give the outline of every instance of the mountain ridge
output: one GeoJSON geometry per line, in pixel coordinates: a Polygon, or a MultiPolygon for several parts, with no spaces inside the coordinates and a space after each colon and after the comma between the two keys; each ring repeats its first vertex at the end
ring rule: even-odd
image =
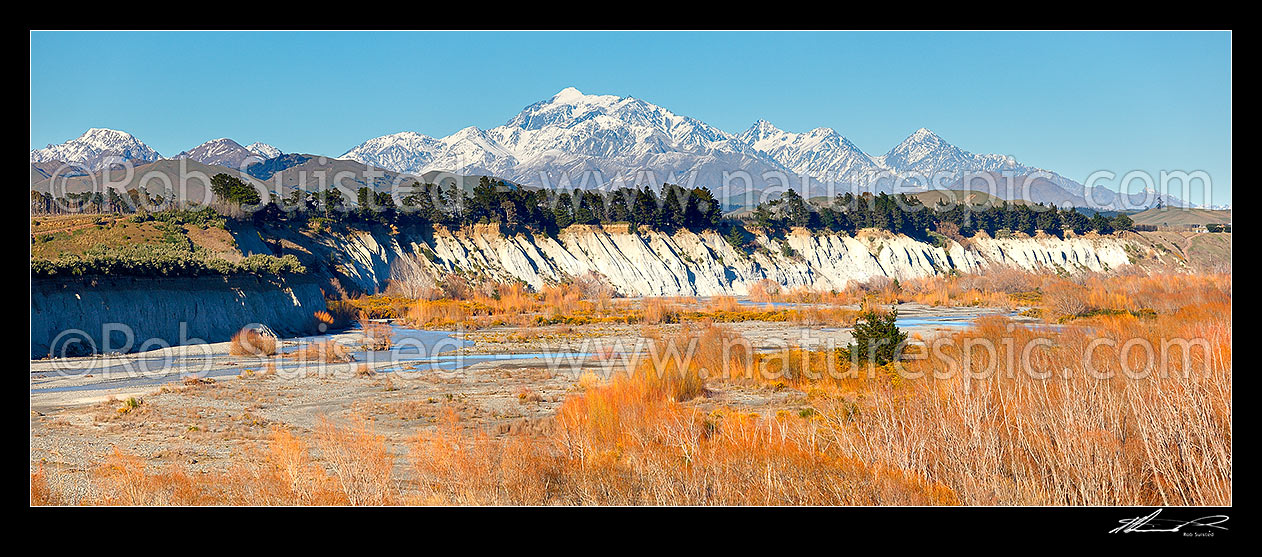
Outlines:
{"type": "MultiPolygon", "coordinates": [[[[465,175],[494,175],[527,186],[606,189],[667,182],[706,187],[729,198],[792,187],[807,196],[859,191],[912,193],[929,189],[972,187],[975,182],[1006,176],[1035,186],[1031,201],[1086,206],[1104,199],[1114,204],[1149,196],[1123,195],[1106,188],[1091,189],[1052,171],[1023,164],[1007,154],[976,154],[952,144],[928,128],[917,129],[883,155],[871,156],[833,128],[820,127],[804,132],[783,131],[764,119],[734,134],[635,97],[587,94],[568,86],[551,97],[528,105],[500,126],[484,130],[471,125],[442,138],[405,130],[368,139],[337,157],[402,174],[442,171],[465,175]]],[[[77,139],[30,152],[32,164],[60,160],[98,170],[110,156],[150,163],[161,155],[126,132],[94,128],[77,139]]],[[[208,141],[175,157],[238,169],[280,157],[280,149],[257,142],[245,148],[229,138],[208,141]]],[[[1170,196],[1157,196],[1148,204],[1183,205],[1182,201],[1170,196]]],[[[994,187],[994,194],[1012,199],[1014,187],[994,187]]]]}

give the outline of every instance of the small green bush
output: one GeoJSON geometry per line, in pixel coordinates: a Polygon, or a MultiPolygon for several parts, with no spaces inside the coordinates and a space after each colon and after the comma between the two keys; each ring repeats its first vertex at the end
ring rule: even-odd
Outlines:
{"type": "Polygon", "coordinates": [[[236,263],[217,258],[203,248],[167,244],[156,246],[129,246],[110,248],[101,247],[90,250],[83,255],[64,255],[56,259],[32,259],[31,264],[32,277],[101,275],[110,276],[181,276],[250,274],[261,275],[304,274],[307,270],[292,254],[281,257],[258,254],[249,256],[236,263]]]}
{"type": "Polygon", "coordinates": [[[866,309],[861,313],[853,331],[854,342],[846,350],[846,356],[853,361],[861,363],[870,362],[878,366],[882,366],[898,359],[903,344],[909,336],[896,326],[897,310],[893,309],[888,314],[866,309]]]}

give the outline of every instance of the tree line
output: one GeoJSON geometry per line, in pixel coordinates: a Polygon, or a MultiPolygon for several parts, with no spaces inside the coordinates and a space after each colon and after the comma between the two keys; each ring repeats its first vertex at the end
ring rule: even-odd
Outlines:
{"type": "MultiPolygon", "coordinates": [[[[474,188],[413,182],[396,193],[376,191],[366,186],[354,190],[354,201],[348,198],[349,189],[330,188],[311,192],[296,189],[283,196],[270,196],[265,204],[257,188],[235,176],[219,173],[211,179],[217,211],[235,213],[244,206],[252,209],[245,213],[258,224],[317,220],[324,223],[403,225],[440,225],[450,228],[497,223],[513,228],[552,233],[571,225],[623,223],[668,231],[680,229],[719,231],[735,244],[747,236],[746,226],[756,226],[773,233],[796,227],[852,234],[862,228],[874,228],[924,239],[932,232],[968,237],[983,231],[992,236],[1004,230],[1032,235],[1039,230],[1061,237],[1066,229],[1080,235],[1092,231],[1102,234],[1135,229],[1132,219],[1123,213],[1110,218],[1097,212],[1090,217],[1076,209],[1037,204],[1000,202],[982,206],[940,202],[926,207],[918,197],[902,194],[843,193],[823,205],[809,202],[791,188],[776,199],[760,203],[749,214],[725,219],[721,203],[708,188],[663,184],[660,189],[623,187],[612,191],[531,189],[483,176],[474,188]]],[[[126,198],[112,190],[107,194],[74,194],[73,205],[100,212],[124,211],[151,199],[145,192],[129,191],[126,198]]],[[[55,207],[49,195],[32,192],[32,206],[55,207]]]]}
{"type": "MultiPolygon", "coordinates": [[[[332,188],[314,192],[295,190],[278,200],[272,200],[253,211],[253,218],[260,223],[313,218],[346,223],[377,223],[385,225],[426,224],[457,228],[470,225],[498,223],[510,227],[552,233],[574,224],[600,224],[627,223],[634,227],[644,225],[663,230],[688,229],[694,231],[719,228],[722,218],[722,207],[708,188],[688,188],[665,183],[659,191],[649,188],[621,188],[611,191],[530,189],[483,176],[469,192],[456,185],[412,184],[397,197],[390,192],[379,192],[365,186],[356,190],[353,204],[342,190],[332,188]]],[[[223,186],[211,186],[218,198],[244,206],[259,203],[257,191],[247,185],[242,189],[237,178],[225,175],[223,186]]]]}
{"type": "Polygon", "coordinates": [[[818,206],[807,201],[791,189],[777,199],[759,204],[748,217],[751,222],[766,229],[777,230],[793,227],[851,233],[864,228],[876,228],[923,239],[929,231],[947,231],[967,237],[982,231],[993,236],[1004,230],[1034,235],[1039,229],[1050,235],[1062,236],[1064,230],[1071,230],[1078,235],[1093,231],[1103,234],[1135,229],[1132,219],[1123,213],[1110,218],[1098,213],[1090,217],[1075,209],[1038,204],[1000,202],[983,206],[964,204],[949,204],[941,200],[932,206],[925,206],[919,198],[905,194],[840,194],[830,203],[818,206]]]}

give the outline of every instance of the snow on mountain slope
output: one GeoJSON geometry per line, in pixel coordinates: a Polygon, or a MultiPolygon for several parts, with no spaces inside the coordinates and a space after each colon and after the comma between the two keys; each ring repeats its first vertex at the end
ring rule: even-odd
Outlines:
{"type": "Polygon", "coordinates": [[[97,170],[111,163],[130,161],[143,163],[155,161],[161,158],[160,154],[127,132],[102,128],[91,128],[79,137],[57,145],[49,145],[45,148],[32,150],[30,154],[30,162],[35,163],[54,161],[60,161],[84,167],[90,170],[97,170]]]}
{"type": "Polygon", "coordinates": [[[484,131],[471,127],[439,140],[412,131],[379,137],[353,148],[342,156],[395,171],[417,173],[428,170],[447,170],[459,173],[485,172],[530,185],[604,187],[671,182],[704,184],[715,187],[722,182],[722,171],[744,171],[759,179],[764,172],[785,170],[733,136],[703,122],[675,114],[663,108],[635,98],[606,95],[587,95],[568,87],[547,100],[530,105],[501,126],[484,131]]]}
{"type": "MultiPolygon", "coordinates": [[[[1085,203],[1086,198],[1110,199],[1111,190],[1092,193],[1077,182],[1050,171],[1020,163],[1008,155],[971,153],[950,143],[928,129],[920,128],[882,156],[871,156],[833,129],[819,128],[800,133],[784,131],[762,120],[740,134],[731,134],[706,123],[634,97],[585,94],[570,86],[549,98],[527,106],[500,126],[486,130],[471,126],[439,139],[412,130],[373,138],[339,156],[390,171],[418,175],[436,170],[465,175],[493,175],[529,186],[603,188],[676,183],[687,186],[705,186],[735,205],[759,201],[737,195],[788,185],[807,195],[831,195],[856,188],[862,191],[904,191],[928,187],[977,187],[976,175],[982,182],[997,177],[1036,186],[1031,192],[1013,192],[1014,187],[995,187],[994,195],[1052,202],[1085,203]]],[[[155,161],[160,155],[123,131],[92,129],[76,140],[31,152],[31,163],[64,160],[97,169],[109,154],[137,161],[155,161]]],[[[270,145],[255,143],[245,148],[229,139],[217,139],[180,154],[201,162],[236,167],[248,157],[275,158],[282,153],[270,145]]],[[[1181,205],[1178,199],[1165,198],[1167,205],[1181,205]]]]}
{"type": "Polygon", "coordinates": [[[729,144],[730,135],[701,121],[675,114],[663,108],[632,97],[617,97],[610,95],[585,95],[571,87],[563,90],[552,98],[529,106],[504,125],[490,130],[489,135],[512,150],[523,161],[551,151],[591,156],[634,156],[675,151],[701,153],[713,149],[743,152],[745,146],[729,144]]]}
{"type": "Polygon", "coordinates": [[[821,180],[832,180],[855,184],[864,183],[882,169],[874,160],[843,136],[831,129],[820,127],[804,133],[784,132],[765,120],[760,120],[737,136],[740,141],[767,155],[792,172],[809,176],[821,180]]]}
{"type": "Polygon", "coordinates": [[[501,170],[515,166],[512,153],[476,127],[468,127],[446,137],[439,139],[413,132],[402,132],[372,139],[343,154],[340,158],[354,160],[397,172],[420,174],[430,170],[445,170],[460,174],[475,173],[495,174],[501,170]]]}
{"type": "Polygon", "coordinates": [[[1019,164],[1011,157],[994,154],[974,154],[959,148],[947,142],[935,133],[925,128],[920,128],[884,155],[875,159],[881,166],[902,174],[915,173],[926,177],[939,172],[972,172],[1009,170],[1019,173],[1027,173],[1039,170],[1019,164]]]}
{"type": "Polygon", "coordinates": [[[428,169],[435,153],[443,148],[442,142],[432,137],[414,132],[401,132],[371,139],[353,148],[338,158],[357,161],[394,171],[418,174],[428,169]]]}
{"type": "Polygon", "coordinates": [[[235,169],[241,169],[249,164],[262,161],[268,158],[250,150],[231,139],[221,138],[206,142],[192,149],[177,154],[173,159],[188,158],[204,164],[222,166],[235,169]]]}
{"type": "MultiPolygon", "coordinates": [[[[1009,171],[1020,174],[1040,171],[1002,155],[977,155],[954,146],[927,129],[918,130],[884,156],[872,157],[833,129],[818,128],[802,133],[786,132],[763,120],[737,135],[634,97],[585,94],[570,86],[548,99],[529,105],[501,126],[484,131],[470,127],[440,140],[411,131],[375,138],[348,151],[342,156],[398,172],[445,170],[459,173],[480,172],[498,175],[525,184],[549,187],[608,187],[676,182],[708,186],[717,191],[729,183],[728,194],[784,183],[803,189],[802,176],[809,178],[812,190],[818,181],[886,191],[888,184],[874,182],[876,178],[923,177],[913,183],[924,186],[935,173],[948,173],[957,178],[967,172],[1009,171]]],[[[1050,180],[1080,197],[1081,185],[1054,174],[1050,180]]]]}
{"type": "Polygon", "coordinates": [[[258,155],[264,159],[270,159],[275,158],[283,154],[281,150],[269,144],[261,142],[255,142],[245,147],[246,150],[258,155]]]}

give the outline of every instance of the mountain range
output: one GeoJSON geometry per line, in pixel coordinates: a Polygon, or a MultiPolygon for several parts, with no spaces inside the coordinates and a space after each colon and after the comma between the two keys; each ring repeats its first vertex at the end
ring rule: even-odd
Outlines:
{"type": "MultiPolygon", "coordinates": [[[[1129,198],[1105,188],[1090,188],[1054,172],[1020,163],[1006,154],[974,154],[951,144],[927,128],[918,129],[883,155],[871,156],[835,130],[823,127],[800,133],[785,131],[764,120],[734,134],[634,97],[587,95],[569,86],[548,99],[530,105],[500,126],[485,130],[470,126],[441,139],[410,130],[373,138],[346,151],[336,160],[305,154],[293,165],[353,161],[405,175],[441,171],[462,175],[492,175],[529,186],[609,189],[617,187],[668,183],[707,187],[731,199],[742,194],[789,186],[807,195],[830,195],[846,191],[922,191],[926,189],[983,189],[1002,198],[1110,208],[1123,206],[1184,205],[1182,201],[1166,195],[1132,194],[1129,198]]],[[[31,151],[32,177],[57,160],[98,172],[119,158],[148,164],[163,157],[127,132],[94,128],[72,141],[31,151]]],[[[172,156],[240,170],[282,156],[281,150],[261,142],[245,146],[223,137],[172,156]]],[[[289,163],[272,165],[283,171],[289,163]]]]}

